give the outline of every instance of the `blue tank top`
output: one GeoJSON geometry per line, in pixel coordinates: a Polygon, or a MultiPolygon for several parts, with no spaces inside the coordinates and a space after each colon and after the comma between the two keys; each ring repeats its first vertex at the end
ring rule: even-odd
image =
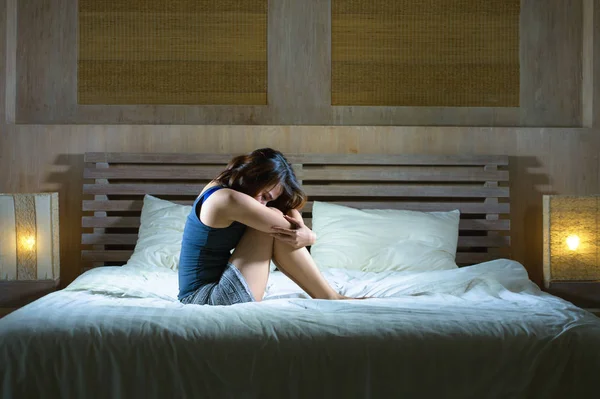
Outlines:
{"type": "Polygon", "coordinates": [[[214,282],[219,280],[226,267],[231,254],[231,250],[237,245],[243,234],[246,226],[238,222],[233,222],[230,226],[223,228],[210,227],[201,222],[199,215],[199,209],[204,201],[213,193],[218,190],[224,188],[223,186],[215,186],[208,189],[194,201],[191,211],[187,218],[184,230],[178,270],[179,286],[179,294],[177,298],[181,299],[195,291],[205,283],[214,282]]]}

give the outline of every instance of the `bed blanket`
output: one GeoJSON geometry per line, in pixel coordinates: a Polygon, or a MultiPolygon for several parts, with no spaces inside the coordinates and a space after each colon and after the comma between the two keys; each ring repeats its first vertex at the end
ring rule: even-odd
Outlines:
{"type": "Polygon", "coordinates": [[[5,398],[167,398],[389,398],[594,398],[600,373],[600,319],[570,303],[540,291],[517,261],[499,260],[453,270],[415,273],[367,273],[334,269],[322,272],[330,284],[345,295],[374,297],[366,300],[334,301],[308,299],[297,286],[278,271],[270,274],[265,300],[226,307],[186,305],[177,302],[177,273],[165,268],[103,267],[86,272],[66,288],[29,304],[0,320],[0,397],[5,398]]]}

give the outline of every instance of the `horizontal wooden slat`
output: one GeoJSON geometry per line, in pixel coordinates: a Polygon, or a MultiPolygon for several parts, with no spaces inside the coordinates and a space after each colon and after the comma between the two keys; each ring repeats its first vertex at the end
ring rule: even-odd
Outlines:
{"type": "Polygon", "coordinates": [[[106,195],[142,195],[146,194],[159,195],[192,195],[197,196],[201,191],[205,185],[203,184],[83,184],[83,194],[106,195]]]}
{"type": "MultiPolygon", "coordinates": [[[[143,206],[143,200],[83,200],[83,211],[140,211],[143,206]]],[[[194,201],[192,200],[168,200],[181,205],[192,205],[194,201]]]]}
{"type": "Polygon", "coordinates": [[[82,227],[87,228],[139,228],[140,222],[140,217],[116,217],[112,216],[104,217],[93,217],[83,216],[82,219],[82,227]]]}
{"type": "MultiPolygon", "coordinates": [[[[321,197],[334,196],[379,197],[445,197],[476,198],[509,197],[509,187],[476,187],[443,185],[439,186],[397,185],[304,185],[304,189],[309,196],[317,196],[321,197]]],[[[105,195],[142,195],[146,194],[163,195],[198,195],[205,185],[199,184],[84,184],[83,189],[84,194],[105,195]]]]}
{"type": "Polygon", "coordinates": [[[129,163],[152,164],[220,164],[227,163],[235,156],[241,154],[219,154],[209,153],[205,154],[191,153],[115,153],[89,152],[84,154],[84,161],[94,163],[129,163]]]}
{"type": "Polygon", "coordinates": [[[498,220],[467,219],[466,219],[459,220],[459,230],[474,231],[506,231],[510,230],[510,220],[506,219],[498,220]]]}
{"type": "Polygon", "coordinates": [[[477,198],[500,197],[509,197],[509,187],[478,187],[447,185],[434,186],[430,185],[317,185],[304,185],[304,189],[309,196],[347,196],[370,197],[468,197],[477,198]]]}
{"type": "MultiPolygon", "coordinates": [[[[82,234],[82,244],[91,245],[135,245],[138,237],[137,234],[82,234]]],[[[458,238],[458,247],[486,247],[505,247],[510,245],[510,237],[506,236],[496,236],[492,237],[482,236],[467,236],[458,238]]]]}
{"type": "MultiPolygon", "coordinates": [[[[508,181],[508,171],[488,171],[471,168],[455,169],[436,167],[421,167],[417,169],[406,167],[395,167],[381,168],[369,170],[355,168],[349,169],[307,169],[297,172],[297,177],[302,180],[345,181],[428,181],[436,182],[445,181],[508,181]]],[[[205,166],[183,166],[171,165],[167,167],[163,166],[141,166],[98,168],[84,168],[84,178],[89,179],[163,179],[186,180],[209,180],[214,178],[224,169],[225,164],[218,166],[209,165],[205,166]]]]}
{"type": "Polygon", "coordinates": [[[456,255],[456,264],[474,264],[488,261],[500,258],[496,255],[485,253],[458,252],[456,255]]]}
{"type": "Polygon", "coordinates": [[[138,234],[109,234],[105,233],[93,234],[86,234],[82,234],[82,239],[81,244],[90,245],[135,245],[138,238],[138,234]]]}
{"type": "Polygon", "coordinates": [[[373,165],[480,165],[508,165],[508,157],[503,155],[441,155],[407,154],[398,155],[366,154],[310,154],[300,155],[290,154],[285,156],[291,163],[316,164],[341,164],[350,165],[354,164],[373,165]]]}
{"type": "Polygon", "coordinates": [[[506,247],[510,246],[510,237],[508,236],[459,236],[458,241],[458,247],[465,247],[488,248],[499,248],[506,247]]]}
{"type": "MultiPolygon", "coordinates": [[[[464,214],[484,214],[488,213],[503,214],[508,214],[510,211],[510,203],[504,203],[493,204],[483,203],[463,203],[441,202],[387,202],[331,201],[330,203],[361,209],[390,209],[407,210],[427,212],[440,211],[449,211],[457,209],[464,214]]],[[[83,200],[83,211],[138,211],[142,209],[143,201],[139,200],[83,200]]],[[[312,212],[313,202],[309,200],[301,211],[305,212],[312,212]]],[[[183,205],[189,205],[193,204],[193,200],[170,200],[172,202],[183,205]]]]}
{"type": "MultiPolygon", "coordinates": [[[[490,213],[505,214],[510,212],[510,203],[504,203],[491,204],[483,203],[466,203],[444,202],[405,202],[399,201],[391,202],[333,201],[327,201],[328,203],[361,209],[385,209],[408,210],[426,212],[443,211],[451,211],[457,209],[462,213],[467,214],[483,214],[490,213]]],[[[312,212],[314,202],[308,201],[302,210],[304,212],[312,212]]]]}
{"type": "Polygon", "coordinates": [[[193,180],[211,180],[224,170],[225,164],[218,166],[214,166],[210,165],[206,166],[144,166],[117,167],[101,168],[84,168],[84,178],[89,179],[132,179],[136,180],[145,179],[193,180]]]}
{"type": "MultiPolygon", "coordinates": [[[[371,154],[284,154],[290,163],[317,164],[332,164],[393,165],[508,165],[508,156],[502,155],[431,155],[413,154],[393,155],[371,154]]],[[[85,153],[84,162],[121,163],[148,163],[171,164],[215,164],[226,163],[233,157],[241,154],[208,154],[186,153],[94,153],[85,153]]]]}
{"type": "Polygon", "coordinates": [[[126,263],[132,254],[134,250],[108,250],[104,251],[96,250],[82,250],[81,254],[81,258],[83,261],[100,262],[121,262],[126,263]]]}
{"type": "Polygon", "coordinates": [[[417,154],[387,155],[377,154],[303,154],[299,155],[293,154],[286,154],[286,158],[293,163],[339,165],[351,165],[355,164],[368,165],[454,165],[508,165],[508,157],[503,155],[439,155],[417,154]]]}
{"type": "Polygon", "coordinates": [[[436,167],[430,166],[408,167],[391,166],[387,167],[373,167],[369,166],[353,167],[348,166],[344,167],[328,167],[316,169],[305,168],[300,172],[296,176],[306,182],[311,180],[332,181],[399,181],[440,182],[463,181],[508,181],[509,176],[509,172],[504,170],[488,171],[484,170],[483,167],[436,167]]]}
{"type": "MultiPolygon", "coordinates": [[[[139,200],[82,200],[82,210],[85,211],[141,211],[143,205],[143,201],[139,200]]],[[[185,202],[194,203],[190,200],[185,202]]]]}

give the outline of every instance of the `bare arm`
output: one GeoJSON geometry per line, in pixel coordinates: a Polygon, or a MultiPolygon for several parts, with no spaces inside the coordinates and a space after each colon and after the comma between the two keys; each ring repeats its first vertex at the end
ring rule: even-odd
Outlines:
{"type": "Polygon", "coordinates": [[[296,221],[302,223],[303,223],[303,219],[300,213],[297,209],[292,209],[286,214],[291,217],[296,221]]]}
{"type": "Polygon", "coordinates": [[[272,227],[279,227],[289,229],[293,227],[291,223],[286,220],[281,212],[276,209],[264,206],[248,195],[232,190],[228,190],[227,194],[219,207],[219,214],[231,221],[236,221],[260,231],[268,233],[273,232],[272,227]]]}

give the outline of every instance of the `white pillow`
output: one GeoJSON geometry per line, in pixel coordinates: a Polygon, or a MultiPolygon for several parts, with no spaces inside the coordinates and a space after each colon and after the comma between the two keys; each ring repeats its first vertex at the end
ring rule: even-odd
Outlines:
{"type": "MultiPolygon", "coordinates": [[[[188,215],[191,211],[191,206],[177,204],[169,201],[160,199],[150,195],[145,195],[142,208],[137,242],[133,253],[126,265],[164,267],[174,270],[178,269],[183,233],[188,215]]],[[[276,266],[271,262],[270,267],[271,271],[275,270],[276,266]]]]}
{"type": "Polygon", "coordinates": [[[174,270],[178,268],[183,232],[187,217],[191,211],[191,206],[181,205],[149,195],[145,195],[142,207],[138,237],[134,252],[127,263],[128,265],[165,267],[174,270]]]}
{"type": "Polygon", "coordinates": [[[354,270],[378,272],[387,271],[422,271],[445,270],[457,268],[455,260],[458,238],[459,211],[426,213],[422,212],[398,210],[361,210],[333,204],[314,201],[312,230],[317,234],[317,241],[311,248],[311,253],[317,265],[321,268],[341,268],[354,270]]]}

